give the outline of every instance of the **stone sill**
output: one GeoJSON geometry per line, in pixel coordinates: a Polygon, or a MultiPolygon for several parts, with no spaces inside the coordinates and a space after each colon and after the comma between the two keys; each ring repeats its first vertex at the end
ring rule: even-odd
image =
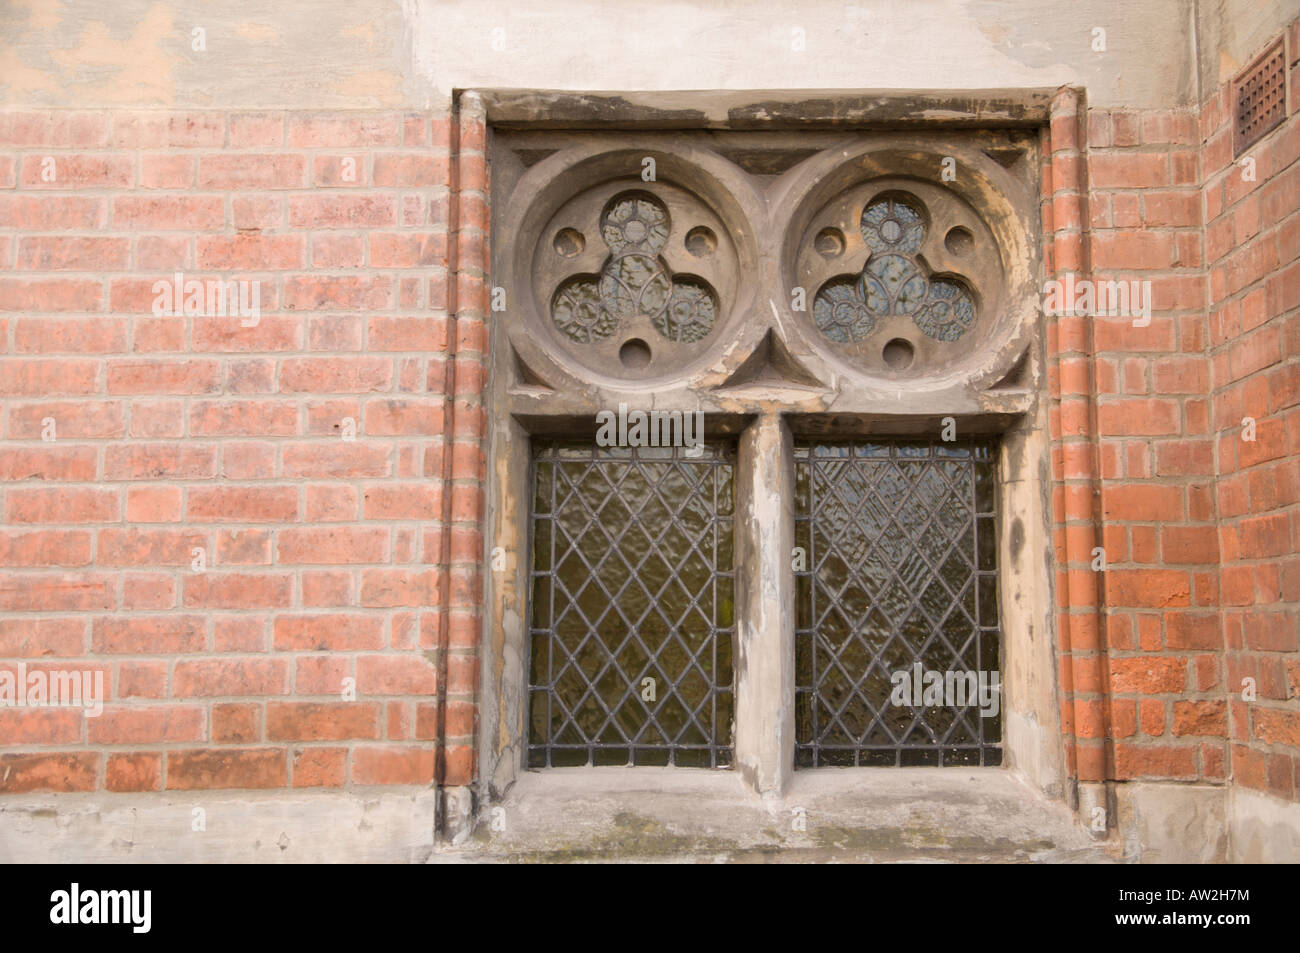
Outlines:
{"type": "Polygon", "coordinates": [[[848,768],[796,771],[784,797],[761,797],[747,790],[737,772],[671,768],[574,768],[524,772],[501,803],[483,809],[477,828],[458,844],[437,849],[433,862],[703,860],[744,861],[815,861],[1112,862],[1117,846],[1094,840],[1074,819],[1063,803],[1050,800],[1030,788],[1014,772],[1000,768],[848,768]]]}

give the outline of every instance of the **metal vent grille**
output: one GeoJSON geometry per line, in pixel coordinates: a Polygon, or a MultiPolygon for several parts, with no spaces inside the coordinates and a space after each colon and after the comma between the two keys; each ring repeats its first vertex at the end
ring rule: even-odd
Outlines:
{"type": "Polygon", "coordinates": [[[734,610],[733,529],[734,499],[734,452],[731,446],[706,445],[697,456],[682,448],[622,448],[539,441],[533,457],[532,598],[529,765],[533,767],[595,765],[663,765],[725,767],[731,764],[734,610]]]}
{"type": "Polygon", "coordinates": [[[1234,157],[1238,156],[1283,121],[1286,115],[1286,67],[1283,41],[1280,39],[1234,81],[1233,94],[1234,124],[1234,157]]]}
{"type": "Polygon", "coordinates": [[[827,443],[796,444],[796,545],[806,553],[806,566],[797,568],[796,689],[796,766],[1000,765],[1000,706],[999,645],[993,445],[988,443],[827,443]],[[985,706],[970,697],[965,678],[972,674],[993,690],[985,706]],[[929,696],[918,684],[951,673],[954,690],[929,696]],[[905,675],[908,690],[898,690],[905,675]]]}

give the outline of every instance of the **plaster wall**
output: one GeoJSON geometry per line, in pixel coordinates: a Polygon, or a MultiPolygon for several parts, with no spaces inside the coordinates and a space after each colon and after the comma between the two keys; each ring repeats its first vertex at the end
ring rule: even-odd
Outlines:
{"type": "MultiPolygon", "coordinates": [[[[302,5],[260,0],[226,2],[139,0],[14,0],[0,11],[0,104],[76,107],[125,105],[200,108],[425,108],[445,103],[454,88],[633,89],[889,88],[969,89],[1084,85],[1095,103],[1145,107],[1191,103],[1197,92],[1194,5],[1184,0],[1098,0],[1064,4],[1054,0],[926,0],[920,3],[824,0],[747,3],[741,0],[517,3],[503,0],[320,0],[304,17],[302,5]],[[1094,50],[1095,29],[1105,30],[1105,50],[1094,50]],[[194,50],[194,29],[203,29],[205,50],[194,50]]],[[[1223,40],[1232,49],[1247,43],[1264,15],[1223,40]]],[[[1206,24],[1224,23],[1242,4],[1225,4],[1233,13],[1206,12],[1206,24]]]]}

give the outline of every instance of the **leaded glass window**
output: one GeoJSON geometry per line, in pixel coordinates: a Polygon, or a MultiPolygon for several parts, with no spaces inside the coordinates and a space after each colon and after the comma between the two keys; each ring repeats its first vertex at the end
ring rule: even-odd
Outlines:
{"type": "Polygon", "coordinates": [[[985,442],[822,442],[796,443],[796,544],[806,558],[797,566],[796,691],[796,765],[802,767],[829,765],[1000,765],[1001,739],[995,485],[992,445],[985,442]]]}
{"type": "MultiPolygon", "coordinates": [[[[603,110],[628,104],[577,98],[575,110],[595,109],[590,130],[545,120],[532,91],[502,107],[521,111],[492,133],[490,372],[485,412],[489,428],[484,636],[481,649],[480,769],[492,790],[506,791],[523,769],[592,765],[733,767],[742,784],[765,795],[786,792],[794,768],[825,765],[998,764],[1001,714],[981,703],[979,679],[998,674],[1000,643],[993,454],[1020,460],[1040,408],[1039,139],[1027,129],[900,133],[847,126],[763,131],[772,103],[726,113],[741,128],[678,128],[682,114],[664,115],[665,127],[607,125],[603,110]],[[653,438],[655,423],[677,416],[713,441],[701,457],[653,438]],[[920,691],[894,704],[899,673],[911,674],[920,691]],[[966,698],[948,692],[948,675],[977,679],[966,698]],[[1012,433],[1003,444],[971,442],[973,433],[1012,433]],[[935,703],[925,691],[936,677],[945,695],[935,703]],[[963,442],[940,441],[939,421],[963,442]]],[[[1008,618],[1008,639],[1023,638],[1020,611],[1008,618]]]]}
{"type": "Polygon", "coordinates": [[[666,765],[720,767],[731,763],[734,602],[733,538],[734,456],[729,446],[708,443],[699,448],[608,447],[545,441],[536,443],[533,456],[532,607],[529,700],[529,763],[531,767],[593,765],[666,765]]]}

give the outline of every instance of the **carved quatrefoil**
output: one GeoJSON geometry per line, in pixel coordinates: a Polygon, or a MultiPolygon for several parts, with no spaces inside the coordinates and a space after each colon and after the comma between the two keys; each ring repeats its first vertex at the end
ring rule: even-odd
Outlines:
{"type": "Polygon", "coordinates": [[[975,307],[971,295],[954,280],[929,277],[917,254],[926,236],[926,223],[914,205],[895,197],[877,199],[863,209],[860,226],[862,237],[871,254],[860,276],[839,276],[821,286],[814,301],[813,318],[822,335],[837,343],[857,343],[871,334],[884,316],[909,315],[919,330],[934,340],[952,342],[963,336],[975,321],[975,307]]]}
{"type": "Polygon", "coordinates": [[[598,276],[580,275],[567,279],[557,289],[551,303],[552,319],[559,330],[576,343],[588,344],[610,337],[628,320],[641,314],[648,317],[653,328],[666,340],[690,344],[704,339],[712,330],[719,314],[716,294],[701,279],[674,276],[661,255],[668,241],[672,227],[666,207],[649,193],[631,192],[617,195],[601,216],[600,234],[610,253],[598,276]]]}

